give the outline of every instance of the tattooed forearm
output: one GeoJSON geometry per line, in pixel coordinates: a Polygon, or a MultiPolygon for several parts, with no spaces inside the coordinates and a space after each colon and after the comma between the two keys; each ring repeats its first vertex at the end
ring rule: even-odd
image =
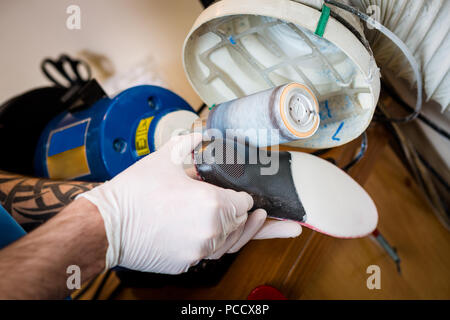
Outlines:
{"type": "Polygon", "coordinates": [[[0,203],[26,231],[30,231],[49,219],[59,212],[72,202],[76,196],[97,186],[99,183],[84,182],[76,181],[59,181],[22,176],[17,174],[0,171],[0,203]]]}

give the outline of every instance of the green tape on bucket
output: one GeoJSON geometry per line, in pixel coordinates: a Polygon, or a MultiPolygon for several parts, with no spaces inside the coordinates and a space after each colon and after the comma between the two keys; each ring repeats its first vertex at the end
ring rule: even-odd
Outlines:
{"type": "Polygon", "coordinates": [[[315,32],[318,36],[322,37],[325,31],[326,25],[330,15],[330,8],[325,5],[322,6],[322,7],[320,19],[319,19],[315,32]]]}

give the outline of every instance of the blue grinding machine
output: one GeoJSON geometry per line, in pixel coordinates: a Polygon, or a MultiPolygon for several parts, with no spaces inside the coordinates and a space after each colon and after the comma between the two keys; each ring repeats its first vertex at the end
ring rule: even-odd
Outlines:
{"type": "Polygon", "coordinates": [[[185,100],[169,90],[155,86],[144,85],[130,88],[122,92],[113,98],[104,97],[97,101],[87,108],[82,108],[75,111],[65,111],[48,123],[39,140],[34,158],[35,173],[39,176],[48,177],[54,179],[76,179],[88,181],[104,181],[110,179],[143,157],[159,148],[170,136],[177,129],[189,129],[197,116],[195,112],[185,100]]]}

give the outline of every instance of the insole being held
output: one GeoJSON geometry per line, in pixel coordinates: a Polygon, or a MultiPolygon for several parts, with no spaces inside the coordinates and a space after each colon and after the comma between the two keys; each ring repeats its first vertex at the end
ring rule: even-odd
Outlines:
{"type": "Polygon", "coordinates": [[[306,153],[296,152],[271,152],[228,140],[216,140],[199,146],[194,152],[194,160],[197,172],[204,181],[221,187],[249,193],[254,201],[254,208],[264,208],[270,218],[294,220],[305,226],[328,235],[341,238],[354,238],[366,236],[376,228],[378,217],[376,208],[371,198],[361,186],[342,170],[330,163],[318,157],[306,153]]]}

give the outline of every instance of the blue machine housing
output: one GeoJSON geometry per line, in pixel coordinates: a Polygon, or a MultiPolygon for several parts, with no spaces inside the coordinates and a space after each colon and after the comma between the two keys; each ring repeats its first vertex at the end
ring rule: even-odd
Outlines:
{"type": "Polygon", "coordinates": [[[187,102],[173,92],[157,86],[143,85],[130,88],[122,92],[113,98],[103,98],[88,108],[73,112],[64,112],[49,122],[42,134],[37,145],[34,162],[36,175],[44,177],[70,179],[78,179],[86,181],[104,181],[110,179],[146,155],[139,155],[136,149],[136,138],[138,127],[142,120],[146,119],[148,126],[144,128],[149,152],[155,151],[154,136],[155,129],[160,119],[167,114],[175,111],[184,110],[195,112],[187,102]],[[68,177],[52,176],[49,171],[50,161],[54,167],[55,160],[58,167],[65,166],[79,166],[79,163],[73,163],[72,159],[82,159],[81,162],[86,161],[82,174],[68,177]]]}

